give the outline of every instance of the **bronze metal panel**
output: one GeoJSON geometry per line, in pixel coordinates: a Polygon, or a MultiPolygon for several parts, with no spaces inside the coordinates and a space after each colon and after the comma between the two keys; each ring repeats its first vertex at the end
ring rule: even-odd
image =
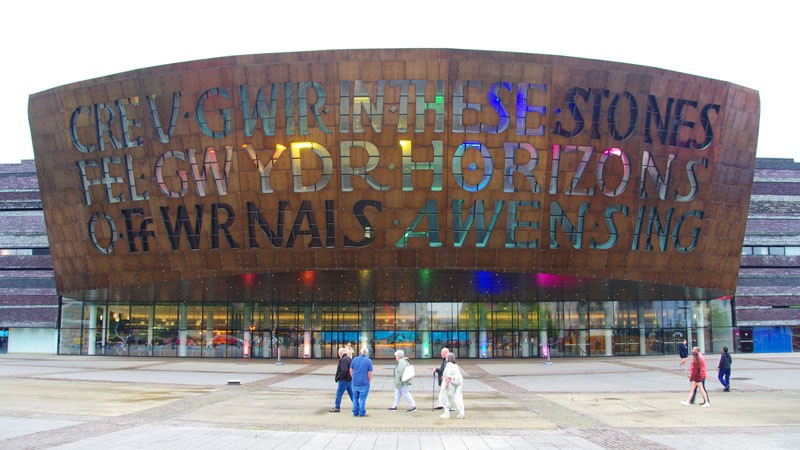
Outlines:
{"type": "MultiPolygon", "coordinates": [[[[235,56],[149,68],[71,84],[30,96],[29,112],[37,169],[58,291],[73,298],[172,298],[191,301],[240,295],[268,296],[274,273],[330,272],[358,284],[357,271],[398,274],[374,285],[374,292],[409,300],[421,295],[414,273],[422,269],[466,283],[475,271],[516,274],[502,279],[515,283],[540,273],[593,281],[580,295],[590,296],[609,287],[649,286],[637,295],[706,297],[734,292],[753,176],[760,107],[757,91],[729,83],[650,67],[556,56],[465,50],[352,50],[235,56]],[[259,289],[242,285],[246,273],[264,277],[259,289]]],[[[547,287],[533,283],[530,295],[547,287]]]]}

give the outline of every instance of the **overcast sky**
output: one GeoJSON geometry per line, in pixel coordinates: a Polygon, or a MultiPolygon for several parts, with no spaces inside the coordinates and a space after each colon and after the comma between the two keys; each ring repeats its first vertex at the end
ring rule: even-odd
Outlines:
{"type": "Polygon", "coordinates": [[[75,0],[15,2],[13,9],[4,11],[0,19],[4,99],[0,114],[2,145],[0,163],[14,163],[33,157],[27,114],[28,95],[61,85],[120,72],[176,62],[242,54],[356,48],[458,48],[563,55],[652,66],[727,81],[760,91],[761,117],[757,157],[797,158],[800,143],[790,138],[800,125],[795,108],[800,108],[800,90],[797,85],[799,26],[791,3],[730,1],[676,0],[665,2],[633,1],[469,1],[320,1],[314,0],[273,2],[140,0],[133,2],[75,0]]]}

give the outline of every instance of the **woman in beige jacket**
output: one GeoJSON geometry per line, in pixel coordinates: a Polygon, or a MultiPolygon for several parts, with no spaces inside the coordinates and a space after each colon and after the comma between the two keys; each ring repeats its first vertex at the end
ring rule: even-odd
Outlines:
{"type": "Polygon", "coordinates": [[[454,353],[448,353],[446,357],[447,362],[443,374],[442,388],[447,392],[447,403],[444,407],[444,412],[438,417],[446,419],[450,418],[450,409],[451,405],[455,406],[458,413],[456,419],[465,419],[465,414],[462,390],[463,386],[463,376],[460,371],[460,369],[456,362],[456,358],[454,353]]]}

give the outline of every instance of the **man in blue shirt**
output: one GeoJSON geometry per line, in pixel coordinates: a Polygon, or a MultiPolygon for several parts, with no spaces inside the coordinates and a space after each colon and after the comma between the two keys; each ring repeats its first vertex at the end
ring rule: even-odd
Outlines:
{"type": "Polygon", "coordinates": [[[362,347],[360,351],[360,356],[352,360],[350,367],[350,374],[352,378],[353,404],[353,415],[356,417],[366,417],[366,400],[369,392],[373,369],[372,361],[368,356],[368,348],[362,347]]]}

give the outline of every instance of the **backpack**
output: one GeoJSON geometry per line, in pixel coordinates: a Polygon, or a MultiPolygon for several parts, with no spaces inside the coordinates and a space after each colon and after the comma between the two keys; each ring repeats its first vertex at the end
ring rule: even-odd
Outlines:
{"type": "Polygon", "coordinates": [[[409,363],[404,369],[402,374],[401,377],[401,381],[405,383],[406,382],[410,381],[414,376],[415,378],[415,371],[414,366],[409,363]]]}

